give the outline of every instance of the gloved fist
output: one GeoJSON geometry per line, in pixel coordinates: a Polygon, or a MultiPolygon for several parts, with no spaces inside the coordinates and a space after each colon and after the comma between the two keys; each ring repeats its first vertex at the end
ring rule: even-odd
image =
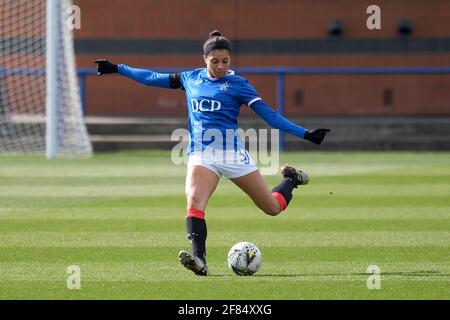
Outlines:
{"type": "Polygon", "coordinates": [[[100,59],[102,60],[96,60],[95,63],[97,63],[97,75],[101,76],[101,75],[105,74],[118,73],[118,65],[116,65],[105,59],[100,59]]]}
{"type": "Polygon", "coordinates": [[[330,129],[320,128],[321,129],[316,129],[310,132],[311,131],[307,131],[304,136],[304,140],[305,139],[312,142],[316,144],[321,144],[327,133],[330,132],[330,129]]]}

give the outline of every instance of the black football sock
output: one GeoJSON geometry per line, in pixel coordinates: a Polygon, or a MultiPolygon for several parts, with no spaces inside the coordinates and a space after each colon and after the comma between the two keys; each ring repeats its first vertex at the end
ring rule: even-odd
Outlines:
{"type": "Polygon", "coordinates": [[[284,178],[279,185],[278,185],[272,189],[272,193],[276,192],[281,194],[284,198],[286,202],[286,206],[288,205],[292,198],[292,191],[296,186],[295,182],[292,181],[288,178],[284,178]]]}
{"type": "Polygon", "coordinates": [[[186,219],[187,239],[191,242],[192,246],[192,251],[193,255],[198,257],[206,263],[206,245],[207,231],[206,222],[204,219],[200,219],[195,217],[187,217],[186,219]]]}

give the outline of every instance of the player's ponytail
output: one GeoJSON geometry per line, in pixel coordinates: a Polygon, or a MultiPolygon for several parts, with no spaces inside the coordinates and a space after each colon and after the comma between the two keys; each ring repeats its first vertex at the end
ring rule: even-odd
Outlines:
{"type": "Polygon", "coordinates": [[[205,42],[203,47],[204,53],[205,57],[206,56],[212,51],[218,49],[225,49],[229,51],[231,54],[231,43],[226,37],[222,36],[221,32],[217,30],[213,30],[209,35],[210,36],[205,42]]]}

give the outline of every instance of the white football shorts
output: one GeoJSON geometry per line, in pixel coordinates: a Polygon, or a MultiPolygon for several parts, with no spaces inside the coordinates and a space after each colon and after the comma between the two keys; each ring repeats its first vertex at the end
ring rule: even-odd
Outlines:
{"type": "Polygon", "coordinates": [[[224,176],[229,179],[238,178],[257,170],[257,168],[250,154],[245,149],[226,151],[215,149],[209,149],[207,148],[202,151],[193,151],[188,157],[188,170],[194,166],[202,166],[216,173],[219,177],[224,176]]]}

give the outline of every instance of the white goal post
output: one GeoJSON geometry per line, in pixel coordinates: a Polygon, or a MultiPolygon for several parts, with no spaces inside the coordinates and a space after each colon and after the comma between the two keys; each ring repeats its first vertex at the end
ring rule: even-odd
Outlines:
{"type": "Polygon", "coordinates": [[[43,153],[50,159],[65,157],[89,157],[92,153],[92,147],[83,117],[75,61],[72,30],[67,23],[67,10],[71,5],[71,0],[0,0],[0,154],[43,153]]]}

